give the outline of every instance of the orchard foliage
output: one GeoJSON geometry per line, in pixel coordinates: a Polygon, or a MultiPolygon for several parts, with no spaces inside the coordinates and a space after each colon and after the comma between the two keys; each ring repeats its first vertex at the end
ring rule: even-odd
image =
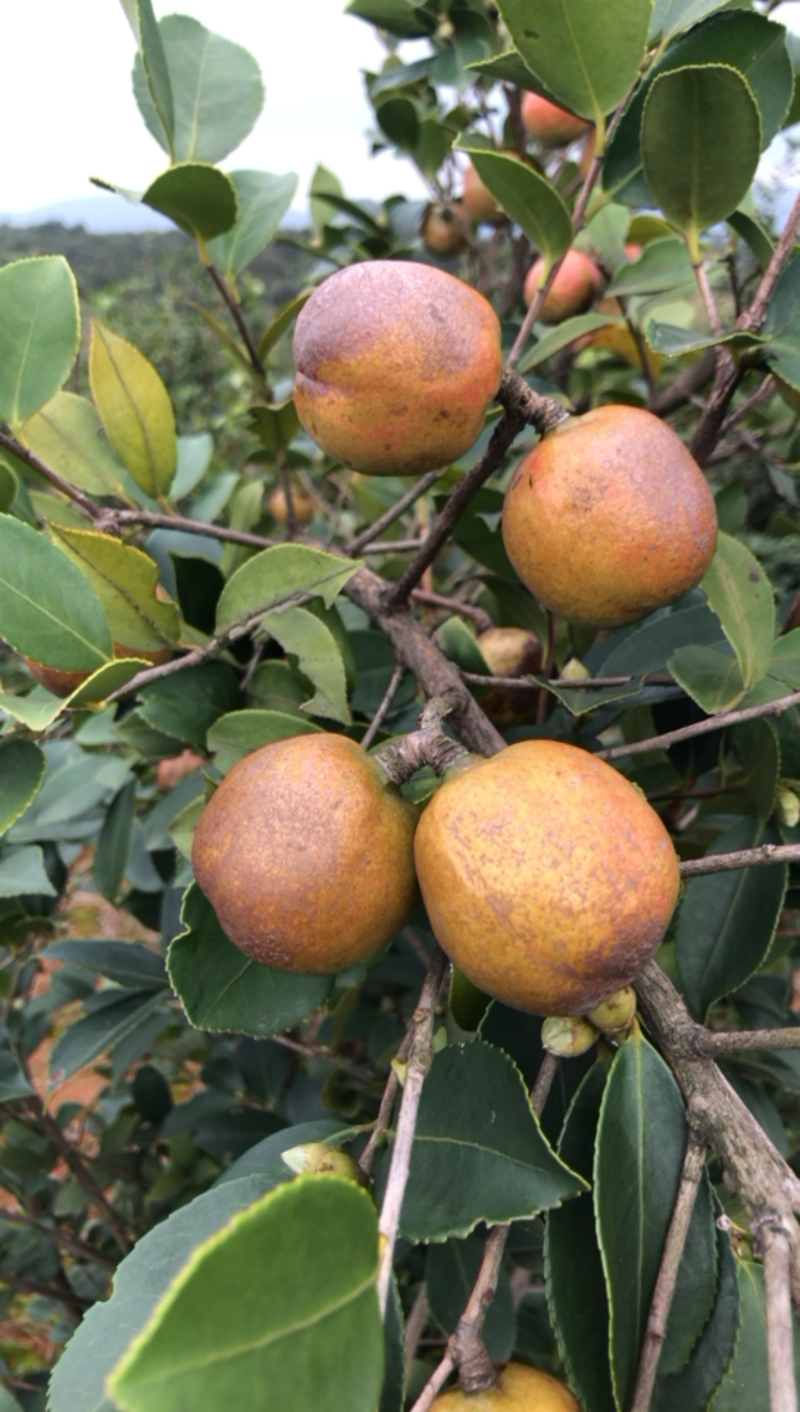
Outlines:
{"type": "MultiPolygon", "coordinates": [[[[800,1049],[792,999],[798,940],[800,833],[800,256],[779,189],[773,221],[753,195],[761,152],[797,119],[795,47],[774,6],[684,0],[349,0],[350,16],[376,27],[386,59],[365,81],[374,113],[372,147],[408,157],[429,187],[430,200],[356,200],[324,166],[312,178],[308,231],[282,233],[296,177],[227,167],[263,107],[262,81],[252,55],[182,14],[156,18],[150,0],[121,0],[136,41],[132,93],[161,154],[141,195],[103,183],[171,218],[203,280],[183,324],[212,329],[239,388],[231,430],[187,403],[155,309],[133,328],[112,297],[87,328],[71,266],[58,253],[11,261],[0,270],[0,982],[4,1006],[0,1031],[0,1306],[7,1331],[2,1412],[216,1412],[223,1403],[293,1412],[393,1412],[430,1406],[434,1371],[510,1360],[556,1374],[588,1412],[763,1412],[792,1373],[785,1257],[799,1297],[800,1049]],[[688,879],[663,946],[639,979],[640,1018],[557,1064],[542,1046],[542,1021],[481,994],[456,969],[449,978],[422,908],[375,959],[338,974],[291,975],[248,960],[229,940],[190,871],[192,831],[215,784],[250,750],[305,733],[336,732],[379,746],[414,731],[426,699],[446,694],[453,733],[478,754],[539,735],[606,753],[662,814],[688,879]],[[290,331],[312,288],[334,271],[371,259],[426,262],[456,275],[490,299],[523,390],[579,411],[618,402],[666,417],[708,475],[721,528],[715,557],[699,586],[640,620],[608,633],[558,620],[520,583],[503,548],[500,521],[506,484],[537,438],[516,391],[461,460],[422,479],[354,474],[323,455],[300,426],[287,375],[290,331]],[[293,241],[311,258],[309,280],[265,319],[246,297],[252,262],[274,241],[293,241]],[[573,243],[603,274],[594,308],[550,325],[538,318],[550,280],[573,243]],[[538,144],[521,121],[524,94],[540,94],[592,125],[589,135],[561,149],[538,144]],[[536,636],[522,690],[492,671],[478,635],[495,624],[536,636]],[[459,201],[469,165],[501,211],[494,226],[474,224],[459,201]],[[443,255],[423,242],[433,214],[461,233],[443,255]],[[674,1206],[694,1193],[685,1246],[667,1241],[674,1206]],[[651,1327],[669,1270],[677,1283],[662,1338],[651,1327]],[[524,277],[539,258],[538,291],[526,313],[524,277]],[[411,1157],[405,1189],[393,1158],[407,1139],[411,1157]],[[654,1341],[660,1356],[649,1385],[642,1371],[654,1341]],[[748,853],[723,872],[716,854],[748,853]]],[[[423,804],[437,781],[424,767],[403,788],[423,804]]]]}

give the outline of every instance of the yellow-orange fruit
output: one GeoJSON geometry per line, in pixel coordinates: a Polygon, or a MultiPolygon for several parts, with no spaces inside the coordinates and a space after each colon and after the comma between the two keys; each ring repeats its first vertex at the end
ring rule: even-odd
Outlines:
{"type": "Polygon", "coordinates": [[[299,420],[324,450],[359,472],[388,475],[419,474],[445,466],[468,450],[483,429],[485,414],[498,389],[502,373],[500,323],[491,306],[479,293],[453,276],[430,265],[397,261],[375,261],[349,266],[327,279],[314,293],[298,317],[293,343],[297,370],[294,393],[299,420]]]}
{"type": "Polygon", "coordinates": [[[492,194],[482,181],[471,162],[464,171],[462,201],[469,218],[479,224],[487,224],[500,227],[506,220],[506,215],[492,194]]]}
{"type": "Polygon", "coordinates": [[[499,1373],[496,1385],[487,1391],[468,1394],[455,1387],[439,1395],[432,1404],[431,1412],[580,1412],[579,1404],[565,1385],[544,1371],[522,1364],[510,1363],[499,1373]]]}
{"type": "Polygon", "coordinates": [[[501,529],[506,550],[521,581],[553,611],[571,622],[607,627],[623,625],[677,599],[699,582],[712,560],[716,544],[717,520],[714,501],[702,472],[676,433],[652,413],[631,406],[610,404],[558,424],[519,464],[506,492],[501,529]]]}
{"type": "MultiPolygon", "coordinates": [[[[539,316],[542,321],[548,323],[558,323],[568,318],[586,311],[593,303],[603,283],[603,276],[597,264],[581,250],[572,247],[565,255],[542,305],[539,316]]],[[[543,260],[539,257],[529,269],[524,282],[523,293],[526,304],[530,307],[539,286],[545,266],[543,260]]]]}
{"type": "MultiPolygon", "coordinates": [[[[292,499],[295,519],[298,524],[306,524],[312,519],[315,508],[315,502],[307,492],[293,488],[292,499]]],[[[268,508],[275,519],[284,525],[288,520],[288,508],[286,495],[283,487],[275,487],[268,499],[268,508]]]]}
{"type": "Polygon", "coordinates": [[[464,229],[455,212],[448,207],[430,206],[427,211],[421,229],[422,240],[425,247],[430,253],[443,258],[453,257],[461,252],[466,246],[466,237],[464,229]]]}
{"type": "MultiPolygon", "coordinates": [[[[26,656],[24,659],[31,673],[37,681],[53,694],[62,699],[69,696],[87,681],[92,674],[90,671],[60,669],[40,663],[26,656]]],[[[172,649],[169,645],[159,649],[136,649],[115,643],[113,645],[115,658],[139,658],[154,665],[161,665],[172,657],[172,649]]]]}
{"type": "Polygon", "coordinates": [[[546,147],[559,147],[573,142],[586,133],[590,126],[588,122],[553,103],[541,95],[528,91],[523,96],[521,107],[522,122],[531,136],[546,147]]]}
{"type": "Polygon", "coordinates": [[[631,980],[659,946],[674,908],[680,883],[677,859],[666,828],[639,790],[609,765],[575,746],[538,738],[515,743],[489,759],[473,761],[447,778],[422,814],[415,843],[416,872],[433,931],[451,960],[481,990],[520,1010],[547,1015],[583,1015],[631,980]]]}
{"type": "Polygon", "coordinates": [[[350,738],[321,732],[298,736],[268,745],[242,758],[223,780],[202,813],[193,839],[192,864],[200,887],[214,907],[223,930],[237,947],[261,964],[300,974],[335,973],[365,960],[382,947],[407,920],[417,897],[413,860],[413,837],[418,815],[416,809],[389,780],[381,765],[350,738]]]}

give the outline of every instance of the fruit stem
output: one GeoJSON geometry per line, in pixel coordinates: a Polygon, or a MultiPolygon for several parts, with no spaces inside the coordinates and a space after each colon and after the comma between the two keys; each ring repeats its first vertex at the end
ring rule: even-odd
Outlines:
{"type": "Polygon", "coordinates": [[[398,786],[406,782],[423,766],[428,765],[440,776],[471,758],[468,750],[441,729],[441,722],[455,705],[445,695],[429,699],[420,717],[420,729],[383,745],[372,756],[382,767],[392,782],[398,786]]]}

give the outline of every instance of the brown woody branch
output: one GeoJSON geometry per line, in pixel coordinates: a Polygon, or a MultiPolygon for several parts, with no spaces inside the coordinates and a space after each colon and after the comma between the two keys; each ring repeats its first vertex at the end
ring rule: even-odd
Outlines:
{"type": "Polygon", "coordinates": [[[211,262],[206,267],[218,291],[226,304],[246,349],[252,367],[263,386],[264,395],[268,398],[270,394],[265,365],[261,359],[240,306],[225,278],[211,262]]]}
{"type": "Polygon", "coordinates": [[[106,512],[92,499],[10,435],[0,430],[0,446],[22,461],[39,474],[69,499],[94,521],[100,519],[106,512]]]}
{"type": "Polygon", "coordinates": [[[710,853],[701,858],[683,861],[680,865],[680,873],[683,878],[749,867],[800,861],[800,845],[778,845],[767,843],[754,848],[718,854],[710,853]]]}
{"type": "Polygon", "coordinates": [[[766,1209],[754,1225],[757,1247],[763,1262],[767,1331],[768,1364],[771,1412],[797,1412],[798,1404],[794,1365],[794,1324],[791,1305],[791,1261],[792,1229],[784,1215],[766,1209]]]}
{"type": "Polygon", "coordinates": [[[130,1251],[132,1244],[124,1225],[86,1165],[82,1156],[57,1123],[46,1111],[39,1095],[32,1095],[26,1100],[26,1104],[39,1131],[51,1141],[87,1195],[106,1223],[123,1255],[130,1251]]]}
{"type": "Polygon", "coordinates": [[[659,749],[667,749],[678,742],[728,727],[746,721],[770,715],[779,715],[790,707],[800,704],[800,692],[795,692],[770,702],[728,712],[721,712],[706,719],[681,728],[642,740],[611,747],[597,752],[599,758],[609,760],[659,749]]]}

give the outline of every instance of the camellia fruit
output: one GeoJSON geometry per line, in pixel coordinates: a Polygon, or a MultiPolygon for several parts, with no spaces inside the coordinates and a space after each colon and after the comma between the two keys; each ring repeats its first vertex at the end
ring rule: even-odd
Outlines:
{"type": "Polygon", "coordinates": [[[297,372],[294,393],[296,409],[303,426],[325,451],[356,471],[382,475],[419,474],[448,465],[471,447],[482,431],[486,411],[496,395],[502,375],[500,323],[488,300],[457,278],[430,265],[397,261],[370,261],[343,268],[319,286],[298,316],[293,343],[297,372]]]}
{"type": "MultiPolygon", "coordinates": [[[[307,524],[313,517],[315,508],[315,502],[307,492],[293,488],[292,493],[292,502],[296,524],[307,524]]],[[[289,517],[288,504],[285,490],[279,486],[272,491],[268,499],[268,508],[275,519],[282,524],[287,524],[289,517]]]]}
{"type": "Polygon", "coordinates": [[[479,176],[474,166],[470,162],[464,172],[462,198],[462,204],[469,218],[478,224],[486,224],[496,226],[502,225],[508,219],[494,196],[479,176]]]}
{"type": "MultiPolygon", "coordinates": [[[[523,628],[494,626],[478,634],[478,646],[492,675],[502,677],[517,677],[539,673],[542,665],[542,648],[538,638],[531,632],[523,628]]],[[[494,724],[505,727],[529,720],[536,711],[541,690],[536,685],[518,688],[494,684],[481,699],[481,708],[494,724]]]]}
{"type": "Polygon", "coordinates": [[[558,741],[540,739],[517,742],[487,760],[469,756],[449,772],[422,815],[415,842],[417,876],[433,931],[449,958],[481,990],[514,1008],[538,1014],[564,1016],[585,1014],[630,981],[659,946],[677,901],[680,879],[676,851],[660,818],[636,787],[609,765],[577,747],[558,741]]]}
{"type": "Polygon", "coordinates": [[[590,124],[585,120],[567,111],[539,94],[529,91],[522,97],[521,112],[522,121],[528,133],[545,147],[558,147],[574,142],[588,131],[590,124]]]}
{"type": "Polygon", "coordinates": [[[619,627],[673,601],[698,584],[712,561],[716,545],[717,519],[713,497],[702,472],[676,433],[657,416],[633,406],[608,404],[558,423],[518,465],[506,491],[501,530],[506,551],[520,579],[549,609],[571,622],[602,627],[619,627]]]}
{"type": "Polygon", "coordinates": [[[201,814],[193,840],[192,863],[197,880],[230,940],[256,962],[299,974],[324,974],[346,969],[371,957],[405,924],[417,898],[413,859],[413,836],[419,814],[390,780],[380,762],[347,737],[322,732],[297,736],[262,747],[241,759],[223,780],[201,814]]]}
{"type": "MultiPolygon", "coordinates": [[[[597,264],[581,250],[572,247],[566,253],[543,303],[539,316],[542,321],[548,323],[558,323],[586,311],[594,302],[603,284],[603,276],[597,264]]],[[[538,258],[530,268],[524,281],[523,294],[526,305],[530,307],[540,285],[545,268],[544,259],[538,258]]]]}
{"type": "Polygon", "coordinates": [[[524,1364],[510,1363],[499,1373],[495,1386],[483,1392],[467,1393],[457,1388],[450,1389],[436,1397],[431,1406],[431,1412],[580,1412],[579,1404],[565,1385],[546,1372],[524,1364]]]}
{"type": "Polygon", "coordinates": [[[455,210],[445,206],[429,206],[421,226],[421,235],[424,246],[430,253],[442,258],[450,258],[462,252],[467,242],[464,227],[455,210]]]}

